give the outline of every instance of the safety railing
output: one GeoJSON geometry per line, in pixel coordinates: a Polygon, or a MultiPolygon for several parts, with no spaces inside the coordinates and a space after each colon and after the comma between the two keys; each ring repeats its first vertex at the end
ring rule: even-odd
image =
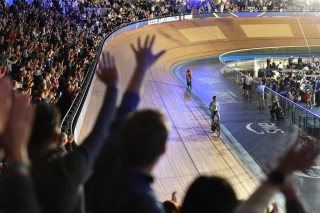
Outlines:
{"type": "MultiPolygon", "coordinates": [[[[209,14],[185,15],[170,16],[168,20],[168,16],[158,17],[151,19],[145,19],[123,24],[115,28],[111,31],[106,34],[104,38],[100,43],[97,49],[98,49],[96,56],[91,65],[89,71],[84,78],[83,83],[82,89],[83,93],[78,95],[75,99],[64,118],[62,119],[61,126],[61,131],[68,133],[74,133],[74,129],[77,124],[79,116],[82,110],[82,106],[84,105],[84,101],[88,99],[88,95],[92,89],[92,81],[94,78],[95,72],[101,52],[105,44],[106,40],[112,36],[118,31],[128,26],[136,24],[136,28],[138,28],[149,25],[165,23],[166,22],[177,21],[189,19],[195,19],[216,18],[216,15],[213,13],[209,14]],[[146,22],[141,25],[142,22],[146,22]]],[[[293,13],[286,13],[295,16],[305,16],[303,15],[311,16],[315,16],[319,13],[301,13],[291,12],[293,13]]],[[[299,120],[306,120],[311,116],[306,115],[299,120]]],[[[276,15],[273,11],[270,15],[274,16],[276,15]]],[[[226,74],[231,75],[231,71],[230,73],[226,71],[226,74]]],[[[279,17],[284,13],[278,13],[279,17]]],[[[320,47],[318,47],[319,53],[320,51],[320,47]]],[[[251,12],[247,14],[252,14],[251,12]]],[[[246,54],[251,54],[250,52],[246,54]]],[[[263,15],[267,15],[267,13],[263,15]]]]}
{"type": "MultiPolygon", "coordinates": [[[[279,103],[282,109],[282,112],[286,120],[297,127],[298,127],[300,132],[316,137],[320,137],[320,116],[311,111],[295,102],[280,94],[268,87],[266,87],[264,91],[264,96],[266,108],[271,107],[274,100],[276,99],[279,103]]],[[[231,57],[229,56],[235,57],[235,55],[242,57],[242,51],[235,51],[237,52],[223,54],[219,58],[221,62],[225,65],[221,70],[221,74],[233,84],[238,86],[240,89],[243,85],[244,80],[245,82],[246,75],[238,70],[230,66],[224,59],[231,57]]],[[[252,81],[251,98],[251,102],[259,106],[257,88],[259,84],[257,77],[256,79],[252,81]]],[[[246,56],[248,53],[255,54],[259,54],[263,52],[270,52],[269,48],[264,50],[259,48],[254,50],[245,50],[244,53],[246,56]]],[[[282,50],[288,51],[288,49],[292,49],[292,47],[288,48],[284,47],[282,50]]],[[[308,51],[308,47],[301,47],[301,49],[308,51]]],[[[275,51],[282,48],[271,48],[275,51]]],[[[278,55],[281,53],[281,50],[275,53],[278,55]]],[[[320,47],[311,47],[318,50],[320,47]]],[[[311,99],[314,95],[316,94],[311,94],[311,99]]],[[[294,48],[293,50],[298,51],[294,48]]]]}

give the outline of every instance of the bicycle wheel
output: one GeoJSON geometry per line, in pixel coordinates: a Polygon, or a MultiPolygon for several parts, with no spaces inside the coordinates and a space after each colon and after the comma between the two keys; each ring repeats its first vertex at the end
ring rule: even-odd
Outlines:
{"type": "Polygon", "coordinates": [[[217,122],[216,124],[216,131],[217,137],[220,137],[220,126],[217,122]]]}

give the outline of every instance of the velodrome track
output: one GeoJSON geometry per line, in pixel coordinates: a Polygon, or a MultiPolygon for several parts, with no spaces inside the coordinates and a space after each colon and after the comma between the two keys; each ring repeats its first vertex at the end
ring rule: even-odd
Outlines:
{"type": "MultiPolygon", "coordinates": [[[[125,33],[116,38],[106,47],[105,51],[109,51],[116,57],[118,70],[120,71],[120,98],[125,89],[135,66],[135,59],[130,47],[131,43],[136,43],[138,37],[143,38],[147,35],[156,35],[156,40],[153,51],[167,50],[166,54],[150,69],[150,74],[147,75],[145,85],[142,93],[140,108],[154,108],[163,110],[166,114],[171,128],[166,153],[156,168],[154,173],[156,178],[155,187],[160,200],[170,199],[172,191],[177,191],[180,202],[187,187],[193,179],[201,174],[218,175],[227,178],[235,188],[239,198],[244,199],[254,190],[258,183],[256,179],[236,155],[224,138],[218,140],[210,131],[209,127],[210,119],[194,101],[184,101],[185,87],[178,81],[172,71],[173,67],[181,62],[204,57],[218,55],[232,50],[261,47],[318,45],[320,41],[320,18],[309,18],[283,17],[281,18],[230,18],[195,20],[175,22],[152,26],[125,33]]],[[[85,119],[80,134],[80,142],[86,136],[93,126],[97,114],[102,103],[105,87],[97,80],[92,94],[85,119]]]]}

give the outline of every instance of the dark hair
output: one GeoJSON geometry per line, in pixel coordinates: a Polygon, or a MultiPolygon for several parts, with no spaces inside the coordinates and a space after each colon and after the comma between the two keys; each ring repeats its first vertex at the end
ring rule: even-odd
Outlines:
{"type": "Polygon", "coordinates": [[[213,96],[213,99],[217,97],[215,96],[213,96]]]}
{"type": "Polygon", "coordinates": [[[163,115],[160,111],[152,110],[143,110],[134,113],[129,116],[125,121],[122,133],[122,150],[123,148],[122,157],[123,161],[126,165],[134,167],[143,167],[148,165],[153,162],[157,159],[163,150],[167,139],[168,133],[167,126],[163,115]]]}
{"type": "Polygon", "coordinates": [[[189,188],[184,199],[181,210],[181,213],[195,213],[204,212],[227,213],[231,213],[234,209],[238,203],[235,193],[233,189],[229,183],[225,179],[218,177],[211,177],[201,176],[195,180],[189,188]]]}
{"type": "Polygon", "coordinates": [[[33,128],[32,134],[30,140],[29,146],[33,149],[33,148],[37,149],[41,149],[45,147],[51,142],[54,135],[57,131],[59,127],[60,122],[60,118],[61,116],[59,111],[55,106],[44,104],[38,104],[36,109],[36,113],[33,128]]]}

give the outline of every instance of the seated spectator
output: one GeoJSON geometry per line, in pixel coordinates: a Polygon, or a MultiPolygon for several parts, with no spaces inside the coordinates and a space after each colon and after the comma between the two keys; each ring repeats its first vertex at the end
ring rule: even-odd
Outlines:
{"type": "Polygon", "coordinates": [[[283,119],[283,117],[281,115],[281,107],[277,99],[278,98],[274,98],[271,108],[270,113],[272,122],[273,121],[275,120],[274,118],[274,114],[276,114],[276,120],[278,120],[283,119]]]}
{"type": "Polygon", "coordinates": [[[279,70],[283,70],[284,68],[284,66],[280,61],[278,67],[279,70]]]}
{"type": "Polygon", "coordinates": [[[1,67],[5,66],[11,55],[11,47],[8,48],[8,52],[6,55],[6,51],[5,49],[1,49],[0,52],[0,65],[1,67]]]}
{"type": "Polygon", "coordinates": [[[67,153],[67,149],[66,151],[65,146],[68,142],[67,134],[63,132],[63,133],[60,134],[59,139],[57,150],[57,155],[61,157],[65,156],[67,153]]]}

